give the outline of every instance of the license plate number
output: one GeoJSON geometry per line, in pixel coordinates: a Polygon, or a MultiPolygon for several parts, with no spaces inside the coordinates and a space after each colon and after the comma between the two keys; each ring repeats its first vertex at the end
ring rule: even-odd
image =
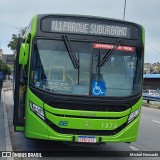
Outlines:
{"type": "Polygon", "coordinates": [[[78,136],[78,142],[87,143],[96,143],[96,137],[94,136],[78,136]]]}

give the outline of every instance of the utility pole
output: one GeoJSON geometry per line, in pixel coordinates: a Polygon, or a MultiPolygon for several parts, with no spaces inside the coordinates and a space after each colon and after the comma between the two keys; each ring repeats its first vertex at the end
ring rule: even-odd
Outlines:
{"type": "Polygon", "coordinates": [[[2,60],[2,53],[1,44],[1,40],[0,42],[0,60],[2,60]]]}
{"type": "Polygon", "coordinates": [[[126,6],[126,0],[124,2],[124,9],[123,16],[123,20],[125,20],[125,16],[126,6]]]}

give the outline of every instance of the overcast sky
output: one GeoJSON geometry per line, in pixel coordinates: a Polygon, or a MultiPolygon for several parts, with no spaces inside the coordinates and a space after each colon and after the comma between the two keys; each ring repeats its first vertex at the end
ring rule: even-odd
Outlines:
{"type": "MultiPolygon", "coordinates": [[[[10,54],[13,52],[7,48],[7,45],[11,39],[13,33],[18,34],[18,30],[17,28],[29,26],[28,25],[33,15],[41,13],[41,14],[46,13],[56,13],[75,14],[90,15],[107,17],[111,18],[122,19],[123,17],[124,4],[124,0],[65,0],[29,0],[25,1],[19,0],[1,0],[0,5],[0,46],[3,50],[3,54],[10,54]]],[[[126,11],[126,15],[125,20],[130,21],[143,25],[145,29],[146,38],[145,53],[145,62],[149,62],[152,63],[156,62],[160,62],[160,0],[127,0],[126,11]]]]}

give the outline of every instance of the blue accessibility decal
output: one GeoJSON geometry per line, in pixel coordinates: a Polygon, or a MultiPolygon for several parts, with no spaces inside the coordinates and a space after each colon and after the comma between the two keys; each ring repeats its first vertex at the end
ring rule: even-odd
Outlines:
{"type": "Polygon", "coordinates": [[[93,80],[92,83],[92,95],[97,96],[105,96],[106,92],[106,85],[104,81],[99,81],[93,80]]]}

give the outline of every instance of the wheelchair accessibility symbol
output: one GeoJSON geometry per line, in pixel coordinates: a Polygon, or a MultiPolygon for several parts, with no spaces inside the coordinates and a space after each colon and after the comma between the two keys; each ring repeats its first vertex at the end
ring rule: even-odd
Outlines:
{"type": "Polygon", "coordinates": [[[106,89],[105,82],[103,81],[97,81],[93,80],[92,83],[92,95],[99,96],[104,96],[105,94],[106,89]]]}

